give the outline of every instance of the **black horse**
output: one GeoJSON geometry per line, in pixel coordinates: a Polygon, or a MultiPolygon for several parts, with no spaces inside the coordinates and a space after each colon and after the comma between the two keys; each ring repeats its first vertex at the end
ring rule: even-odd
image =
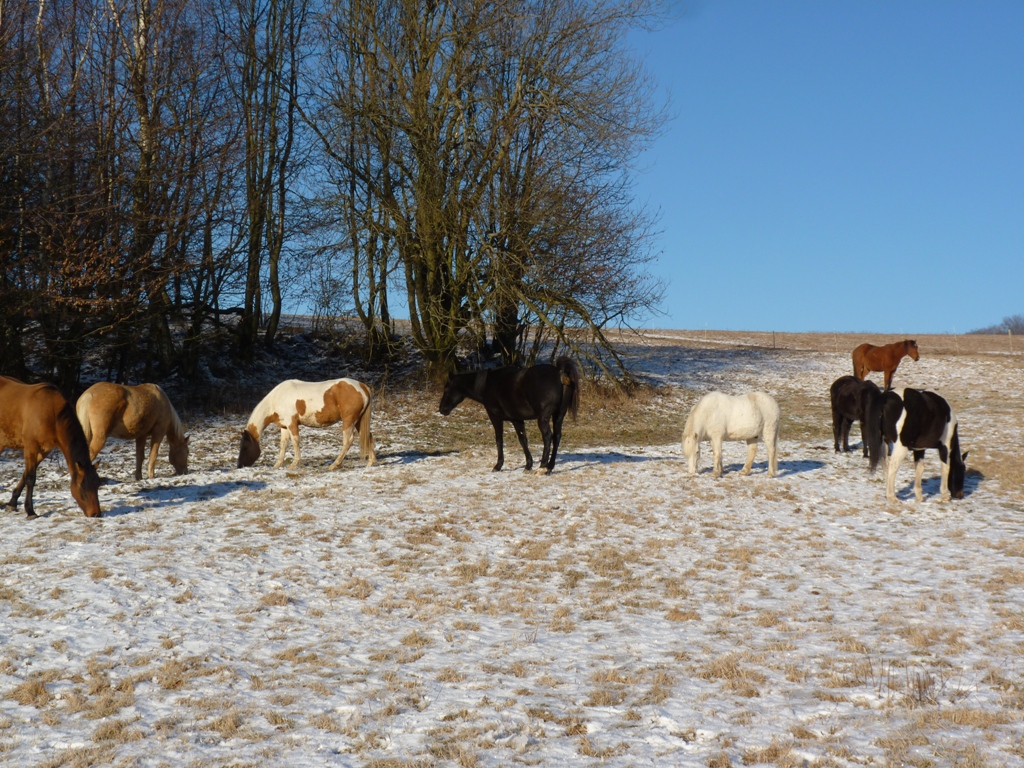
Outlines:
{"type": "Polygon", "coordinates": [[[861,380],[854,376],[841,376],[831,386],[830,390],[835,452],[839,454],[841,441],[843,452],[850,452],[849,435],[853,421],[858,421],[860,425],[864,457],[868,457],[868,441],[865,436],[865,416],[869,402],[881,397],[882,393],[878,386],[870,380],[861,380]]]}
{"type": "Polygon", "coordinates": [[[560,356],[555,365],[539,364],[525,369],[513,366],[450,375],[445,385],[439,407],[440,414],[447,415],[467,397],[482,404],[485,408],[494,428],[497,450],[497,461],[492,471],[500,471],[503,465],[503,422],[511,421],[526,457],[526,472],[533,468],[533,460],[528,445],[524,422],[528,419],[537,419],[544,445],[540,466],[550,474],[554,466],[566,413],[570,411],[575,421],[579,403],[580,381],[579,369],[571,358],[560,356]]]}
{"type": "Polygon", "coordinates": [[[906,388],[885,392],[881,398],[870,403],[865,415],[866,431],[865,440],[869,443],[870,468],[873,472],[884,456],[883,442],[892,445],[886,466],[886,494],[889,501],[896,501],[895,480],[899,465],[909,452],[913,453],[915,468],[914,492],[918,501],[922,501],[922,487],[923,461],[926,449],[937,449],[941,464],[940,496],[943,500],[964,498],[967,451],[961,454],[957,418],[946,399],[930,391],[906,388]]]}

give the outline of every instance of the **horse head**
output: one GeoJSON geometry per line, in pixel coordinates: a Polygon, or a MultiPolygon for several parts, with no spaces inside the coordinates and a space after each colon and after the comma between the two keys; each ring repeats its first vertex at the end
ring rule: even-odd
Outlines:
{"type": "Polygon", "coordinates": [[[101,510],[98,497],[98,489],[101,483],[99,476],[94,466],[90,462],[73,461],[70,468],[71,480],[71,493],[86,516],[92,518],[101,516],[101,510]]]}
{"type": "Polygon", "coordinates": [[[904,341],[905,349],[905,353],[911,357],[915,361],[919,361],[919,353],[917,341],[908,339],[904,341]]]}
{"type": "Polygon", "coordinates": [[[174,468],[176,475],[182,475],[187,474],[188,466],[189,438],[187,437],[177,442],[170,441],[169,458],[170,462],[174,468]]]}
{"type": "Polygon", "coordinates": [[[694,431],[685,430],[683,435],[682,444],[683,454],[687,461],[688,465],[688,470],[691,475],[696,474],[698,461],[700,456],[700,444],[694,431]]]}
{"type": "Polygon", "coordinates": [[[253,436],[251,432],[247,428],[242,430],[240,451],[237,465],[239,468],[250,467],[254,464],[261,454],[261,449],[259,440],[253,436]]]}
{"type": "Polygon", "coordinates": [[[442,395],[439,406],[439,413],[445,416],[449,415],[459,403],[463,401],[467,395],[467,393],[460,383],[460,379],[454,374],[450,374],[447,380],[442,395]]]}
{"type": "Polygon", "coordinates": [[[966,470],[966,459],[969,452],[965,452],[959,455],[956,451],[950,454],[950,463],[948,479],[948,488],[950,495],[953,499],[963,499],[966,470]]]}

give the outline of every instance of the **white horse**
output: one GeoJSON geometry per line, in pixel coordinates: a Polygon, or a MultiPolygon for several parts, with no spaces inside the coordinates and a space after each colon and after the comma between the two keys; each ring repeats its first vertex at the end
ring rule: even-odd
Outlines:
{"type": "Polygon", "coordinates": [[[768,475],[773,478],[777,472],[777,454],[780,414],[779,406],[772,396],[762,392],[753,392],[738,396],[731,396],[715,391],[704,395],[691,410],[684,427],[682,437],[682,449],[691,475],[696,473],[701,441],[710,438],[714,456],[713,477],[720,477],[722,473],[722,440],[745,440],[748,445],[748,458],[740,474],[748,475],[751,470],[759,438],[765,442],[768,456],[768,475]]]}
{"type": "Polygon", "coordinates": [[[349,378],[321,382],[285,381],[276,386],[254,409],[245,428],[242,432],[238,467],[252,466],[259,457],[261,431],[271,424],[276,424],[281,430],[279,455],[274,469],[283,466],[287,444],[290,438],[294,451],[293,468],[299,464],[301,457],[298,436],[298,426],[328,426],[341,421],[343,425],[343,446],[337,458],[329,468],[333,470],[339,467],[353,443],[354,432],[359,432],[361,455],[370,467],[376,460],[370,422],[372,393],[367,385],[349,378]]]}

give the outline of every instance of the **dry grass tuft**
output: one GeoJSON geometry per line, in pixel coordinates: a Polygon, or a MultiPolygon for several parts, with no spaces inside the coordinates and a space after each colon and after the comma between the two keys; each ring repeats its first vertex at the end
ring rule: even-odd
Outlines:
{"type": "Polygon", "coordinates": [[[23,706],[33,706],[39,709],[44,707],[51,701],[52,697],[41,678],[35,677],[18,684],[11,692],[9,697],[23,706]]]}
{"type": "Polygon", "coordinates": [[[109,742],[120,744],[144,740],[145,736],[140,729],[130,727],[132,721],[118,720],[109,720],[98,725],[93,734],[93,740],[109,742]]]}
{"type": "Polygon", "coordinates": [[[287,605],[292,601],[283,590],[278,589],[270,592],[262,596],[259,602],[260,607],[283,606],[287,605]]]}
{"type": "Polygon", "coordinates": [[[785,768],[800,765],[802,761],[792,753],[793,744],[784,743],[774,740],[767,747],[745,750],[741,757],[741,762],[745,765],[753,765],[766,763],[775,765],[785,768]]]}

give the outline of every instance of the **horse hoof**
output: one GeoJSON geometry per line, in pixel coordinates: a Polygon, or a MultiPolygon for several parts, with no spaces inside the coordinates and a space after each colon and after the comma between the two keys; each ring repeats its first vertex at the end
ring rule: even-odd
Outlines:
{"type": "Polygon", "coordinates": [[[27,513],[26,514],[26,518],[30,520],[38,519],[38,515],[33,512],[29,512],[27,513]]]}
{"type": "Polygon", "coordinates": [[[8,504],[4,506],[4,510],[7,512],[13,512],[17,511],[17,506],[12,504],[8,504]]]}

